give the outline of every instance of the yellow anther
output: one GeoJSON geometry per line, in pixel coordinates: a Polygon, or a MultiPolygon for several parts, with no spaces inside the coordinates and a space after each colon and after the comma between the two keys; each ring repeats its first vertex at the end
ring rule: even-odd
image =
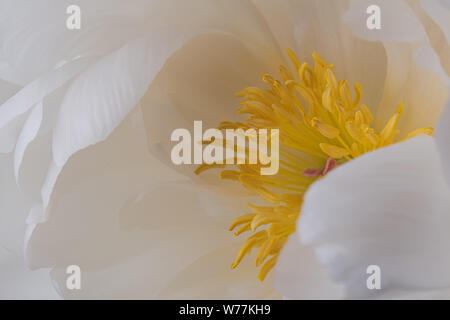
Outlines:
{"type": "Polygon", "coordinates": [[[337,146],[325,143],[320,143],[319,145],[322,151],[330,157],[337,159],[340,159],[344,157],[349,155],[350,153],[348,150],[337,146]]]}

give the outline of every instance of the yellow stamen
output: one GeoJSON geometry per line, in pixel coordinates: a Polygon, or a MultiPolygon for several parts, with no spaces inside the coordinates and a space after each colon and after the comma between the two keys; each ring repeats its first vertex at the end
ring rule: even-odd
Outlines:
{"type": "MultiPolygon", "coordinates": [[[[221,122],[218,129],[278,128],[280,133],[280,168],[277,174],[272,176],[260,176],[261,165],[248,163],[233,165],[214,164],[198,166],[196,174],[212,168],[226,168],[219,173],[221,178],[239,182],[246,188],[258,194],[271,205],[265,206],[247,205],[253,212],[241,216],[234,220],[229,230],[239,229],[233,233],[237,236],[246,232],[254,232],[243,245],[231,267],[237,267],[246,254],[250,253],[253,248],[258,248],[258,253],[255,263],[256,267],[262,266],[257,278],[263,281],[269,272],[275,265],[280,252],[288,238],[295,231],[296,221],[299,216],[304,193],[315,180],[321,178],[323,174],[304,177],[303,173],[312,168],[324,168],[331,157],[335,165],[339,165],[360,155],[395,142],[398,134],[397,125],[403,110],[403,104],[399,105],[398,111],[388,120],[384,128],[378,133],[370,126],[374,119],[371,110],[362,101],[362,86],[355,82],[353,95],[346,80],[337,80],[332,66],[316,53],[313,54],[314,67],[301,63],[293,52],[288,49],[287,53],[293,64],[296,72],[291,72],[286,66],[280,66],[281,81],[263,73],[262,78],[269,88],[249,87],[235,94],[242,100],[238,113],[250,115],[242,122],[221,122]],[[235,166],[231,171],[229,166],[235,166]],[[266,228],[256,232],[260,228],[266,228]]],[[[422,134],[433,135],[433,128],[422,128],[411,132],[406,139],[422,134]]],[[[249,149],[245,151],[247,159],[249,149]]]]}

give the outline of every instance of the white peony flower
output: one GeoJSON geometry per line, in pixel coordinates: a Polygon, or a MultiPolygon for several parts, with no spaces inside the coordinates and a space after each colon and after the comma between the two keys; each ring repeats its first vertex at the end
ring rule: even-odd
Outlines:
{"type": "Polygon", "coordinates": [[[241,1],[176,1],[120,0],[0,1],[0,152],[1,180],[0,207],[0,297],[52,297],[50,282],[62,298],[341,298],[443,296],[449,285],[446,230],[450,215],[448,160],[450,111],[443,115],[435,138],[429,136],[443,108],[448,94],[449,55],[448,1],[241,1]],[[265,179],[243,172],[225,170],[220,174],[231,181],[217,180],[217,172],[191,166],[174,166],[170,160],[170,133],[177,128],[191,128],[194,120],[202,120],[205,128],[217,127],[221,121],[244,121],[235,111],[240,99],[233,95],[237,92],[253,102],[262,91],[248,86],[263,87],[259,79],[262,72],[281,79],[279,83],[264,75],[273,90],[270,96],[260,95],[260,105],[244,102],[244,111],[261,112],[267,105],[270,111],[256,119],[282,124],[281,174],[265,179]],[[299,122],[292,130],[296,118],[289,110],[294,89],[319,112],[339,115],[333,104],[342,104],[349,124],[333,127],[318,114],[305,125],[299,122]],[[366,266],[373,264],[381,266],[383,289],[375,293],[366,287],[366,266]],[[82,268],[82,290],[66,289],[66,267],[75,264],[82,268]],[[74,3],[82,9],[81,30],[66,29],[66,8],[74,3]],[[378,4],[382,11],[382,29],[366,29],[367,5],[378,4]],[[231,236],[227,229],[234,220],[255,236],[242,250],[243,240],[231,236]],[[11,268],[23,251],[27,267],[40,270],[26,272],[25,266],[11,268]],[[356,145],[332,145],[340,132],[356,145]],[[323,168],[330,158],[337,159],[338,167],[328,174],[323,168]],[[309,169],[321,169],[324,178],[301,176],[309,169]],[[334,82],[334,76],[358,84],[353,95],[345,82],[334,82]],[[253,247],[259,248],[259,256],[240,259],[253,247]],[[376,142],[358,141],[360,129],[376,142]],[[253,216],[244,216],[247,202],[252,204],[253,216]],[[283,79],[275,74],[280,63],[288,68],[281,68],[283,79]],[[271,109],[273,100],[281,106],[276,113],[271,109]],[[290,192],[272,192],[274,185],[290,192]],[[314,139],[304,138],[299,132],[314,135],[314,139]],[[254,259],[260,267],[258,282],[254,259]],[[47,280],[45,268],[52,270],[47,280]],[[230,266],[239,251],[237,262],[230,266]]]}

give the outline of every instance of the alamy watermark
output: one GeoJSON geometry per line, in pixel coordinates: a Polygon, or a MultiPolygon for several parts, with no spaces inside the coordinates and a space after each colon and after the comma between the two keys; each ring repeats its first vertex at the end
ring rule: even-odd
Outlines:
{"type": "Polygon", "coordinates": [[[366,12],[369,15],[366,21],[366,25],[369,30],[380,29],[381,29],[381,10],[379,6],[375,5],[371,5],[367,7],[366,12]]]}
{"type": "Polygon", "coordinates": [[[67,29],[72,30],[80,30],[81,28],[81,8],[77,5],[69,5],[66,9],[66,13],[70,15],[69,16],[66,21],[66,25],[67,29]]]}
{"type": "Polygon", "coordinates": [[[380,290],[381,288],[381,268],[377,265],[369,265],[366,270],[366,273],[371,275],[367,278],[366,283],[366,285],[369,290],[373,290],[375,289],[380,290]]]}
{"type": "Polygon", "coordinates": [[[67,289],[72,290],[81,290],[81,268],[77,265],[69,265],[66,269],[66,274],[70,275],[66,278],[66,285],[67,289]]]}
{"type": "Polygon", "coordinates": [[[171,160],[175,165],[188,164],[261,164],[260,171],[261,175],[273,175],[277,173],[279,168],[279,129],[225,129],[225,138],[221,130],[217,129],[208,129],[203,133],[202,121],[194,121],[194,130],[193,139],[189,130],[184,128],[175,129],[171,135],[171,142],[179,142],[172,148],[171,155],[171,160]],[[192,148],[193,150],[193,160],[192,157],[192,148]]]}

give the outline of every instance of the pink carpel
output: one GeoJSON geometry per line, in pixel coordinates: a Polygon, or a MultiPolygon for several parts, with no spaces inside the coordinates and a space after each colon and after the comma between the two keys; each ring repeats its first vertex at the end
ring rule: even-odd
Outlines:
{"type": "Polygon", "coordinates": [[[311,168],[306,169],[303,173],[302,176],[307,177],[315,177],[324,176],[329,172],[338,166],[335,159],[331,157],[329,157],[326,162],[325,166],[322,170],[322,168],[317,169],[311,168]]]}

